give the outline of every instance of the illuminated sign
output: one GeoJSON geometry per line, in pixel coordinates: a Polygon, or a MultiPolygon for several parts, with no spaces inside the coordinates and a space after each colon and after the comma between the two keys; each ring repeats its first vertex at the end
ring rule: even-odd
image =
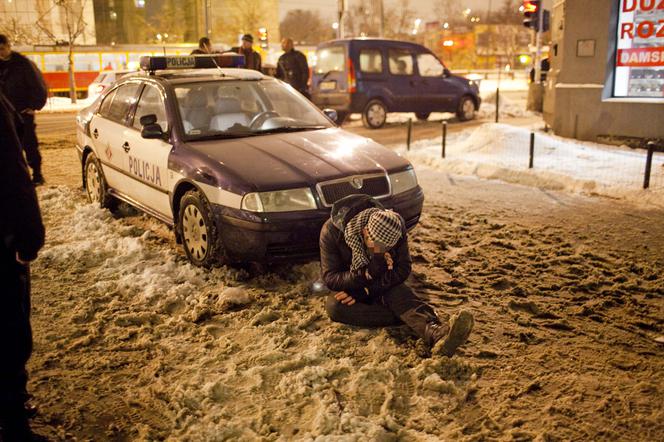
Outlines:
{"type": "Polygon", "coordinates": [[[150,71],[172,69],[204,69],[236,67],[244,67],[245,63],[244,56],[233,53],[227,54],[200,55],[182,56],[144,56],[140,58],[140,66],[142,70],[150,71]]]}
{"type": "Polygon", "coordinates": [[[615,78],[613,95],[617,97],[635,97],[664,98],[664,0],[620,0],[617,31],[616,59],[614,68],[615,78]]]}

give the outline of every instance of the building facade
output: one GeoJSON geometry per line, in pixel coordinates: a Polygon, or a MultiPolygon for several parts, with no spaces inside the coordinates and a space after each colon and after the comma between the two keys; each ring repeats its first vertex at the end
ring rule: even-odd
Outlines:
{"type": "Polygon", "coordinates": [[[664,2],[660,0],[559,0],[553,6],[551,27],[552,33],[551,51],[549,55],[551,68],[545,85],[544,108],[544,119],[558,135],[592,141],[631,139],[664,139],[664,2]]]}

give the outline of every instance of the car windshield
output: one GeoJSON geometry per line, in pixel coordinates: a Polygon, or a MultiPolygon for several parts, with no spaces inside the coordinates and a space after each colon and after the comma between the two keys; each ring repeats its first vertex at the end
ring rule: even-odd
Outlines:
{"type": "Polygon", "coordinates": [[[328,128],[334,125],[308,100],[288,86],[274,79],[258,80],[223,80],[176,85],[175,90],[185,135],[189,140],[204,139],[241,137],[267,133],[328,128]]]}

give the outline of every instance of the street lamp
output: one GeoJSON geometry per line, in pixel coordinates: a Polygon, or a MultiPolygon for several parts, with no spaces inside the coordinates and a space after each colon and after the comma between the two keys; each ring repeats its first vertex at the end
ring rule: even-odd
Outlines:
{"type": "Polygon", "coordinates": [[[334,22],[332,25],[332,27],[334,30],[338,30],[339,28],[339,24],[338,22],[334,22]]]}

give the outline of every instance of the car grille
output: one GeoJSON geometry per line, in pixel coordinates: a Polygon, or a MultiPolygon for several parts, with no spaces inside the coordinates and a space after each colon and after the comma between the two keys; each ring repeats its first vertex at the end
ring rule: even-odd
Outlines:
{"type": "Polygon", "coordinates": [[[388,179],[385,175],[362,176],[350,177],[341,181],[336,181],[319,184],[318,188],[324,204],[331,207],[336,201],[349,195],[358,194],[365,194],[376,197],[381,197],[388,196],[390,192],[388,179]],[[357,188],[352,184],[354,180],[358,180],[359,178],[362,182],[361,188],[357,188]]]}

